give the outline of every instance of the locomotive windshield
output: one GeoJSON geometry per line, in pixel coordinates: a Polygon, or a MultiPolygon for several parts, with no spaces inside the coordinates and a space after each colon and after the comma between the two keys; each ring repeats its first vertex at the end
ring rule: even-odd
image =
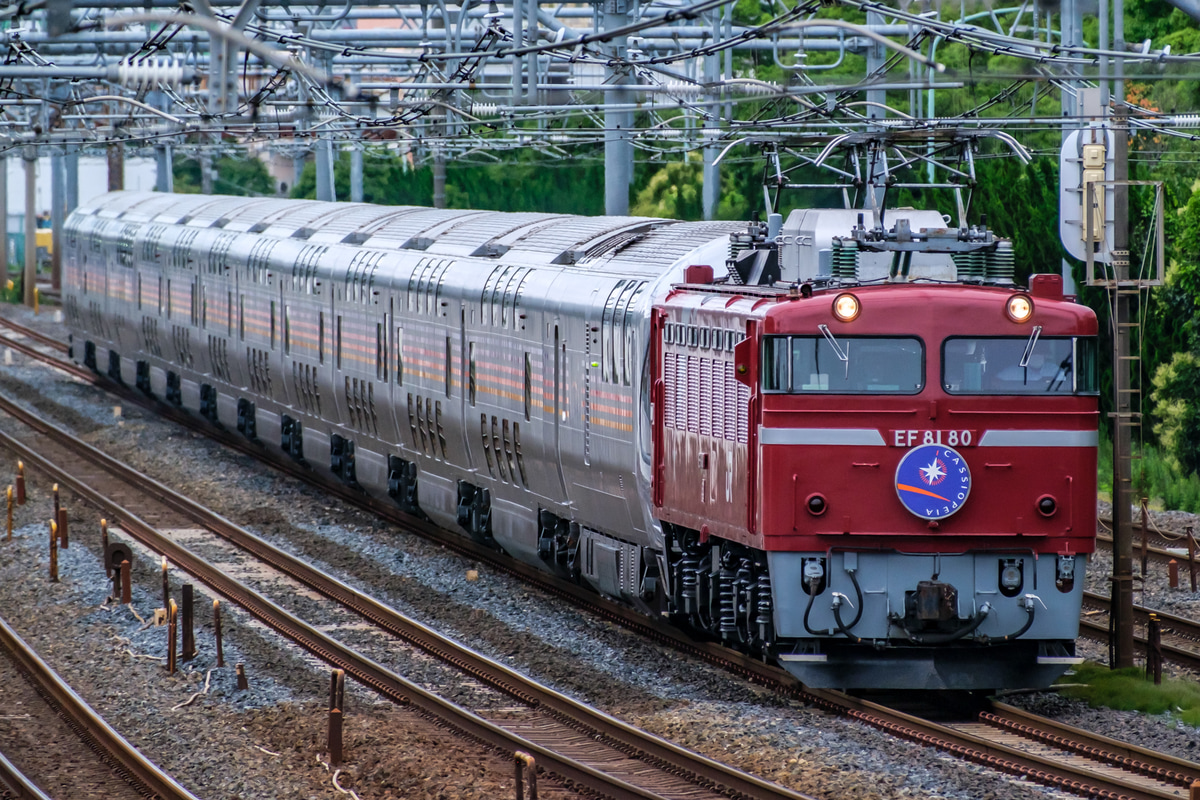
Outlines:
{"type": "Polygon", "coordinates": [[[1092,394],[1097,392],[1097,345],[1095,337],[1040,337],[964,338],[948,338],[943,345],[942,383],[946,393],[958,394],[1092,394]]]}
{"type": "Polygon", "coordinates": [[[917,338],[851,337],[835,336],[826,330],[815,336],[769,336],[764,338],[762,384],[764,392],[840,394],[917,394],[924,387],[924,351],[922,342],[917,338]]]}

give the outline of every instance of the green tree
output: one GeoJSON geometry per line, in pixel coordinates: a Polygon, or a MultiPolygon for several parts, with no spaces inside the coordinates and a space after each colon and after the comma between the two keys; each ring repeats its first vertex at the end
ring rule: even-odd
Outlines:
{"type": "Polygon", "coordinates": [[[1155,373],[1153,383],[1154,389],[1151,399],[1157,421],[1154,430],[1169,458],[1188,473],[1200,473],[1200,356],[1192,352],[1181,352],[1174,355],[1170,362],[1160,366],[1155,373]]]}
{"type": "Polygon", "coordinates": [[[1165,285],[1155,292],[1148,318],[1154,325],[1145,334],[1158,344],[1151,399],[1153,416],[1156,421],[1153,429],[1165,451],[1175,464],[1190,473],[1200,472],[1200,329],[1196,320],[1200,314],[1200,181],[1195,181],[1188,201],[1167,217],[1169,256],[1165,285]]]}
{"type": "MultiPolygon", "coordinates": [[[[594,215],[604,214],[604,179],[602,162],[547,157],[535,150],[500,152],[495,158],[484,161],[481,157],[449,159],[446,165],[446,207],[524,212],[568,213],[594,215]]],[[[428,166],[413,168],[400,156],[390,153],[376,154],[369,151],[364,156],[364,201],[390,205],[432,205],[432,169],[428,166]]],[[[335,193],[340,200],[348,199],[350,194],[350,154],[341,153],[335,165],[335,193]]],[[[315,166],[309,162],[291,193],[292,197],[315,197],[315,166]]]]}
{"type": "MultiPolygon", "coordinates": [[[[247,155],[223,156],[215,161],[216,174],[212,191],[218,194],[241,196],[275,196],[275,184],[264,163],[257,158],[247,155]]],[[[174,191],[178,193],[201,193],[201,168],[199,159],[186,156],[175,156],[173,164],[174,191]]]]}
{"type": "Polygon", "coordinates": [[[630,212],[635,215],[676,219],[699,219],[702,215],[702,165],[694,160],[668,163],[653,173],[646,186],[638,193],[630,212]]]}

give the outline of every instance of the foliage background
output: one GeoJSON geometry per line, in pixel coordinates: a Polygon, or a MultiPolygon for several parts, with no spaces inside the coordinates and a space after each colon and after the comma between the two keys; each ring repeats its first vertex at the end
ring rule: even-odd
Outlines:
{"type": "MultiPolygon", "coordinates": [[[[1130,142],[1130,179],[1164,181],[1167,263],[1167,284],[1144,295],[1137,309],[1135,386],[1146,400],[1140,445],[1162,468],[1144,468],[1143,489],[1161,497],[1187,495],[1179,486],[1198,485],[1200,462],[1200,141],[1152,132],[1135,133],[1130,142]],[[1160,484],[1178,479],[1174,488],[1160,484]]],[[[1058,166],[1061,135],[1059,127],[1030,125],[1011,131],[1034,156],[1027,165],[995,148],[978,154],[977,180],[968,215],[1013,240],[1021,283],[1032,272],[1061,272],[1064,261],[1082,283],[1082,265],[1067,258],[1058,235],[1058,166]]],[[[468,153],[446,163],[446,200],[448,207],[599,215],[604,213],[603,144],[566,152],[542,148],[468,153]]],[[[1059,95],[1043,81],[1021,82],[1020,77],[1034,77],[1028,64],[1006,56],[973,53],[947,41],[936,52],[950,76],[965,83],[965,88],[937,91],[936,115],[1055,118],[1061,114],[1059,95]]],[[[700,154],[664,155],[639,151],[630,196],[631,214],[697,220],[702,215],[700,154]]],[[[368,203],[432,205],[432,171],[386,150],[367,149],[363,192],[368,203]]],[[[1125,0],[1127,41],[1169,45],[1175,53],[1200,53],[1200,26],[1163,0],[1125,0]]],[[[721,196],[718,219],[746,219],[761,208],[764,161],[753,147],[732,148],[721,166],[721,196]]],[[[1126,98],[1147,115],[1200,112],[1200,80],[1167,69],[1128,80],[1126,98]]],[[[256,159],[229,157],[218,161],[215,190],[232,194],[274,194],[274,184],[256,159]]],[[[1153,212],[1151,192],[1131,193],[1133,263],[1138,266],[1153,212]]],[[[789,75],[767,55],[736,57],[737,74],[786,84],[789,75]]],[[[1112,352],[1110,303],[1105,291],[1080,285],[1080,299],[1095,309],[1101,321],[1102,352],[1112,352]]],[[[889,204],[954,210],[950,191],[903,192],[888,198],[889,204]]],[[[737,0],[734,21],[755,25],[771,18],[778,9],[766,0],[737,0]]],[[[785,197],[781,209],[841,203],[838,192],[811,189],[785,197]]],[[[822,80],[855,82],[865,73],[865,58],[850,53],[841,65],[821,73],[822,80]]],[[[199,191],[199,166],[193,161],[176,159],[176,191],[199,191]]],[[[929,102],[925,93],[889,92],[888,104],[903,114],[929,102]]],[[[337,197],[349,197],[350,157],[342,152],[334,170],[337,197]]],[[[291,194],[295,197],[315,196],[314,169],[309,163],[291,194]]],[[[1111,409],[1111,368],[1106,366],[1101,382],[1102,413],[1111,409]]],[[[768,117],[797,110],[781,101],[769,101],[758,111],[768,117]]],[[[819,15],[861,22],[851,10],[831,6],[819,15]]],[[[1085,41],[1098,41],[1098,19],[1085,18],[1085,41]]],[[[810,52],[809,64],[831,64],[835,54],[810,52]]]]}

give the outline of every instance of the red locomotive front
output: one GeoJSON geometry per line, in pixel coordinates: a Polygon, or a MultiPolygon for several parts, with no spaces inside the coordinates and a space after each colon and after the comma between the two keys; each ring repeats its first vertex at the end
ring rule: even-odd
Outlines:
{"type": "Polygon", "coordinates": [[[1094,548],[1097,444],[1096,319],[1090,310],[1063,296],[1059,276],[1036,275],[1029,291],[977,282],[843,281],[778,289],[690,285],[678,288],[655,309],[652,361],[656,368],[654,503],[671,547],[672,610],[696,627],[769,653],[810,686],[968,688],[1047,684],[1073,661],[1086,557],[1094,548]]]}

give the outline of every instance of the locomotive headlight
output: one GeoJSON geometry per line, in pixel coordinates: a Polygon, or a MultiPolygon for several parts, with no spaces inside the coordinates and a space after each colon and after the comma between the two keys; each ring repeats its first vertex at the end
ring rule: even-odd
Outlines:
{"type": "Polygon", "coordinates": [[[859,314],[861,309],[859,300],[854,294],[844,293],[837,296],[833,303],[833,310],[836,317],[843,322],[848,322],[854,320],[859,314]]]}
{"type": "Polygon", "coordinates": [[[1014,322],[1021,323],[1028,321],[1032,315],[1033,311],[1033,301],[1028,295],[1022,294],[1018,294],[1009,298],[1007,302],[1006,309],[1007,316],[1014,322]]]}

